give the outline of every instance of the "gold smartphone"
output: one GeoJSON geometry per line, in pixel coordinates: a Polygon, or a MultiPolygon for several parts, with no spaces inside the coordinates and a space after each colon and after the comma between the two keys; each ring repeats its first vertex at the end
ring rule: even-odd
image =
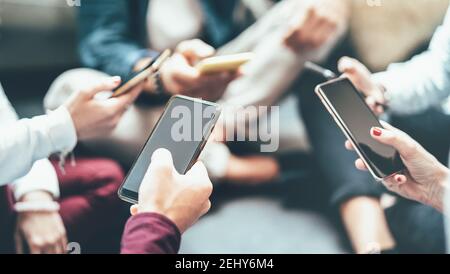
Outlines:
{"type": "Polygon", "coordinates": [[[134,87],[154,74],[158,72],[162,65],[171,55],[171,50],[167,49],[160,54],[156,57],[145,67],[141,70],[132,74],[128,79],[124,80],[122,84],[113,91],[112,97],[117,97],[126,93],[130,91],[134,87]]]}
{"type": "Polygon", "coordinates": [[[207,74],[225,72],[231,72],[236,71],[243,65],[250,61],[254,58],[254,54],[250,52],[245,52],[247,53],[242,53],[230,55],[216,56],[205,59],[196,64],[196,68],[203,74],[207,74]]]}

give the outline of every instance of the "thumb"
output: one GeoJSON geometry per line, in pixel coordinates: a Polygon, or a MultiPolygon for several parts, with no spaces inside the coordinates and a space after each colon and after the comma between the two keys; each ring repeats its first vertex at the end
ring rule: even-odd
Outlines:
{"type": "Polygon", "coordinates": [[[364,71],[365,66],[357,60],[356,59],[345,56],[338,61],[338,70],[342,73],[349,73],[351,74],[364,71]]]}
{"type": "Polygon", "coordinates": [[[177,46],[177,51],[187,58],[189,60],[192,62],[209,57],[215,54],[215,49],[201,40],[197,39],[193,40],[185,41],[181,43],[180,43],[178,47],[177,46]]]}
{"type": "Polygon", "coordinates": [[[119,76],[115,76],[113,77],[109,77],[104,79],[100,81],[96,84],[95,85],[83,90],[82,93],[86,95],[89,99],[93,98],[97,93],[104,91],[111,91],[116,88],[118,87],[121,82],[121,78],[119,76]]]}
{"type": "Polygon", "coordinates": [[[149,168],[150,171],[157,169],[163,168],[166,169],[174,169],[173,159],[171,153],[167,149],[161,148],[159,149],[158,149],[152,154],[151,161],[149,168]]]}
{"type": "Polygon", "coordinates": [[[370,132],[372,137],[376,140],[383,144],[385,144],[394,147],[400,154],[403,158],[407,158],[416,152],[418,146],[417,142],[405,133],[399,130],[390,129],[386,129],[378,127],[373,127],[370,132]]]}
{"type": "Polygon", "coordinates": [[[348,57],[342,57],[338,63],[338,70],[343,74],[349,78],[358,89],[363,89],[366,81],[370,81],[370,77],[371,73],[362,63],[355,59],[348,57]]]}

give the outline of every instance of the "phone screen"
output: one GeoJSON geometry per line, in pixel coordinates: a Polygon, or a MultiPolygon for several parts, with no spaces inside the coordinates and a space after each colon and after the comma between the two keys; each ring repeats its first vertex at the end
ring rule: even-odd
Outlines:
{"type": "Polygon", "coordinates": [[[400,171],[404,168],[403,164],[398,153],[393,147],[379,143],[371,137],[370,133],[371,127],[382,127],[379,121],[375,115],[367,105],[361,95],[349,80],[344,78],[321,86],[320,88],[328,100],[337,115],[338,118],[343,125],[344,129],[355,144],[376,177],[380,178],[384,178],[400,171]]]}
{"type": "Polygon", "coordinates": [[[180,174],[185,174],[195,161],[207,138],[214,127],[220,113],[218,105],[188,98],[176,96],[171,99],[167,105],[164,112],[137,159],[130,170],[120,190],[120,194],[133,201],[137,201],[138,190],[151,162],[151,157],[154,151],[160,148],[165,148],[171,152],[175,168],[180,174]]]}

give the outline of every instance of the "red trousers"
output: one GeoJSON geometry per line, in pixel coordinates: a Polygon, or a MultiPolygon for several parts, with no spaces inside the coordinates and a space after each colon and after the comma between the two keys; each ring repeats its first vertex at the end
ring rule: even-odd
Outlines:
{"type": "MultiPolygon", "coordinates": [[[[61,196],[59,202],[61,207],[60,211],[67,233],[69,242],[76,242],[80,244],[82,253],[114,253],[120,250],[120,239],[127,215],[124,203],[120,202],[117,195],[117,191],[123,180],[124,175],[119,165],[109,159],[89,159],[83,158],[77,160],[75,166],[65,165],[65,173],[61,172],[56,162],[53,162],[59,179],[61,196]]],[[[10,190],[4,187],[2,195],[0,192],[0,251],[7,252],[14,252],[14,250],[1,250],[6,247],[11,249],[13,233],[15,225],[15,214],[12,210],[12,200],[10,190]]]]}

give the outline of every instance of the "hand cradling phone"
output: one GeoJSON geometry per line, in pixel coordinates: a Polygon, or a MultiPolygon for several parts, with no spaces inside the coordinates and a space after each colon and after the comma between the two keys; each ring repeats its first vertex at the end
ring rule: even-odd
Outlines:
{"type": "Polygon", "coordinates": [[[338,78],[320,85],[316,87],[316,93],[341,129],[352,144],[356,151],[367,167],[375,179],[380,180],[401,172],[405,168],[398,153],[393,147],[379,143],[371,137],[370,132],[372,127],[382,127],[378,119],[365,102],[362,96],[348,78],[338,78]]]}
{"type": "Polygon", "coordinates": [[[207,141],[221,113],[219,106],[217,104],[184,96],[174,96],[168,102],[163,113],[143,148],[129,172],[118,192],[120,199],[133,203],[137,203],[139,187],[147,171],[150,164],[152,155],[154,151],[160,148],[164,148],[168,150],[172,153],[175,169],[181,174],[185,174],[192,166],[196,162],[199,155],[207,141]]]}
{"type": "Polygon", "coordinates": [[[215,56],[213,57],[207,58],[197,63],[196,68],[203,74],[207,74],[225,72],[233,72],[238,70],[241,66],[250,61],[251,61],[254,56],[254,54],[250,52],[242,53],[230,55],[215,56]]]}
{"type": "Polygon", "coordinates": [[[113,91],[112,97],[117,97],[126,93],[138,84],[142,82],[154,74],[158,72],[163,63],[169,58],[171,54],[171,50],[168,49],[164,51],[156,57],[145,67],[139,71],[131,74],[127,79],[123,79],[122,84],[113,91]]]}

